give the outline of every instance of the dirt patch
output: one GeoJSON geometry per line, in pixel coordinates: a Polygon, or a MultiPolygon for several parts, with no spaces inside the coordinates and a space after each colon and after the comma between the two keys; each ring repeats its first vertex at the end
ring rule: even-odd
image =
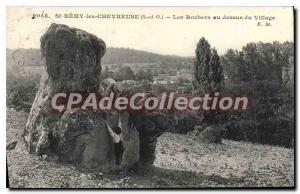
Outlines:
{"type": "MultiPolygon", "coordinates": [[[[294,186],[294,150],[280,147],[254,144],[250,143],[224,140],[222,144],[206,144],[192,138],[192,135],[180,135],[169,133],[164,133],[158,140],[156,151],[156,159],[153,167],[146,169],[137,173],[104,174],[100,172],[88,173],[82,173],[77,169],[70,165],[50,161],[46,158],[41,158],[14,150],[7,150],[7,156],[10,188],[117,188],[157,188],[170,187],[174,188],[179,187],[246,187],[278,187],[283,186],[290,187],[294,186]]],[[[27,119],[27,114],[23,112],[19,112],[12,109],[7,109],[7,143],[17,139],[21,136],[27,119]]]]}

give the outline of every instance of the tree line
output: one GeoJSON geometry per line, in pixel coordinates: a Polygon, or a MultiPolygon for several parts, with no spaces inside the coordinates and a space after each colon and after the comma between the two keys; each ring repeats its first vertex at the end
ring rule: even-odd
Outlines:
{"type": "Polygon", "coordinates": [[[201,38],[198,43],[195,51],[196,57],[194,63],[194,78],[193,83],[194,91],[199,92],[215,91],[222,92],[222,95],[244,95],[251,99],[252,103],[252,107],[246,111],[239,111],[219,114],[214,116],[210,115],[209,119],[204,120],[207,122],[223,125],[226,129],[225,137],[236,140],[241,140],[292,147],[294,143],[294,45],[291,41],[282,43],[275,41],[272,43],[252,42],[243,47],[240,51],[236,50],[230,49],[221,57],[218,56],[216,49],[212,48],[205,38],[201,38]]]}
{"type": "Polygon", "coordinates": [[[130,80],[143,81],[145,80],[151,82],[153,81],[153,73],[150,69],[146,69],[146,71],[145,71],[141,69],[136,72],[136,73],[128,66],[122,66],[117,70],[119,71],[115,72],[109,71],[108,67],[106,66],[102,74],[102,78],[104,79],[108,78],[112,78],[116,80],[117,81],[130,80]]]}

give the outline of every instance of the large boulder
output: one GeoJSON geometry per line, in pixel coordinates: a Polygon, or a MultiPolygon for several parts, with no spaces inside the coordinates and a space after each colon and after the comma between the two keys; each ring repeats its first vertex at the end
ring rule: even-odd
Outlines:
{"type": "Polygon", "coordinates": [[[27,150],[31,153],[39,155],[57,155],[60,161],[72,163],[87,170],[104,169],[113,169],[115,164],[114,147],[103,118],[103,112],[96,112],[83,110],[78,108],[74,108],[60,112],[54,111],[51,106],[51,100],[54,95],[59,92],[79,91],[83,93],[92,92],[99,92],[100,88],[101,68],[101,57],[104,55],[106,48],[105,42],[91,34],[79,29],[69,27],[65,25],[56,24],[52,24],[47,31],[41,38],[41,49],[45,62],[45,71],[42,77],[39,88],[32,106],[28,120],[24,131],[23,138],[27,150]]]}
{"type": "MultiPolygon", "coordinates": [[[[74,164],[82,169],[89,171],[102,170],[108,171],[118,169],[131,169],[140,165],[150,165],[154,163],[157,139],[161,134],[167,131],[175,133],[183,133],[188,131],[201,121],[200,117],[187,114],[183,115],[179,114],[142,111],[138,113],[134,112],[109,112],[85,110],[76,107],[59,112],[54,110],[51,105],[51,100],[56,93],[63,92],[70,92],[74,91],[82,93],[103,92],[105,84],[111,91],[116,89],[111,82],[101,84],[101,59],[105,53],[106,47],[104,41],[89,33],[82,30],[59,24],[52,24],[47,31],[41,38],[41,49],[45,62],[45,69],[33,104],[32,105],[28,120],[22,138],[25,146],[29,153],[35,154],[39,156],[48,155],[59,159],[60,161],[74,164]],[[120,167],[116,166],[114,144],[107,128],[106,121],[113,127],[118,126],[119,117],[121,120],[124,151],[120,167]]],[[[129,88],[129,94],[140,89],[129,88]]],[[[122,90],[121,94],[126,95],[126,90],[122,90]]]]}
{"type": "Polygon", "coordinates": [[[142,166],[146,165],[153,164],[155,159],[155,151],[157,143],[157,138],[165,132],[169,132],[177,134],[184,134],[188,132],[193,130],[194,126],[202,123],[203,117],[193,114],[185,113],[163,112],[145,112],[147,111],[137,114],[131,115],[133,124],[139,132],[140,140],[140,158],[139,162],[142,166]]]}

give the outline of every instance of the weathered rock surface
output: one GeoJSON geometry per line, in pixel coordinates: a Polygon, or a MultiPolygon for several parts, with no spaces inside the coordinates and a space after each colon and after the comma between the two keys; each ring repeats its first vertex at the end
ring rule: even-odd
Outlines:
{"type": "Polygon", "coordinates": [[[105,53],[106,49],[105,42],[93,35],[81,30],[63,25],[52,24],[46,33],[41,38],[41,50],[46,62],[46,67],[47,73],[50,77],[52,82],[57,83],[56,85],[52,85],[51,87],[58,87],[61,89],[73,90],[78,90],[80,91],[85,90],[98,89],[101,75],[101,59],[105,53]]]}
{"type": "Polygon", "coordinates": [[[146,112],[132,116],[132,121],[139,132],[140,136],[140,161],[139,159],[141,165],[153,164],[155,157],[155,150],[157,143],[157,138],[166,132],[169,132],[177,134],[184,134],[192,130],[195,125],[201,124],[203,118],[197,115],[189,114],[185,113],[175,113],[157,112],[153,112],[149,113],[146,112]]]}
{"type": "MultiPolygon", "coordinates": [[[[140,152],[147,151],[147,149],[140,149],[140,144],[145,146],[152,147],[149,142],[140,143],[140,137],[142,136],[134,125],[132,118],[128,113],[110,113],[98,111],[96,112],[73,108],[60,113],[53,110],[51,106],[51,100],[54,95],[59,92],[67,92],[74,91],[83,93],[96,92],[101,92],[102,88],[100,84],[101,74],[101,57],[105,54],[106,46],[102,40],[91,34],[79,29],[69,27],[65,25],[52,24],[46,33],[41,37],[41,48],[45,62],[45,71],[33,104],[30,113],[23,135],[23,141],[27,150],[31,153],[41,156],[46,155],[58,157],[60,161],[74,164],[87,171],[96,170],[108,171],[119,169],[115,164],[114,146],[111,138],[108,132],[104,119],[113,127],[117,126],[119,115],[122,121],[123,144],[124,148],[123,159],[121,163],[121,168],[128,169],[138,166],[138,163],[144,159],[140,157],[140,152]]],[[[145,132],[145,136],[149,135],[145,132]]]]}
{"type": "Polygon", "coordinates": [[[69,27],[64,25],[52,24],[46,33],[41,37],[41,48],[45,62],[46,71],[44,73],[37,93],[24,131],[23,138],[28,151],[38,155],[58,155],[60,161],[72,163],[88,170],[101,169],[109,169],[114,168],[114,147],[103,118],[104,113],[87,111],[81,109],[75,108],[61,112],[55,112],[51,107],[51,99],[53,95],[59,92],[77,91],[84,92],[96,92],[100,90],[101,67],[101,57],[104,55],[106,48],[105,42],[91,34],[79,29],[69,27]]]}
{"type": "Polygon", "coordinates": [[[52,24],[47,31],[41,38],[41,49],[45,62],[45,71],[43,75],[24,131],[23,138],[24,145],[30,153],[42,156],[58,157],[61,162],[66,162],[74,164],[83,169],[89,171],[96,170],[109,171],[119,169],[115,162],[114,145],[108,131],[105,120],[113,127],[118,126],[118,118],[121,117],[124,152],[120,167],[123,169],[131,169],[141,165],[146,165],[153,164],[155,157],[155,150],[157,142],[157,138],[163,133],[167,131],[174,133],[185,133],[201,122],[201,118],[194,115],[189,115],[162,113],[154,112],[150,113],[146,111],[139,113],[124,112],[120,113],[83,110],[79,108],[74,108],[60,112],[54,111],[51,106],[51,100],[54,95],[60,92],[67,92],[74,91],[84,93],[95,92],[99,92],[103,90],[101,84],[101,57],[105,54],[106,46],[102,40],[91,34],[79,29],[69,27],[65,25],[52,24]]]}

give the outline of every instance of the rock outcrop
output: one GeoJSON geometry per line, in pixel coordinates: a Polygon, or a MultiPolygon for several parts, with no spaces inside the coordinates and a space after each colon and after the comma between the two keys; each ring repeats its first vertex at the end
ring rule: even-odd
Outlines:
{"type": "Polygon", "coordinates": [[[52,24],[47,31],[41,38],[41,49],[45,62],[45,71],[42,77],[38,91],[31,109],[27,124],[24,131],[23,138],[27,150],[31,153],[39,155],[57,155],[60,161],[74,164],[88,170],[103,169],[110,169],[114,168],[114,151],[113,143],[107,130],[102,112],[97,112],[87,111],[77,108],[73,108],[60,113],[53,110],[51,106],[51,99],[56,93],[61,92],[75,91],[86,92],[97,92],[100,90],[101,68],[101,57],[105,54],[106,46],[102,40],[93,35],[82,30],[58,24],[52,24]]]}
{"type": "Polygon", "coordinates": [[[47,31],[41,38],[41,49],[45,62],[45,70],[40,83],[23,135],[23,142],[29,153],[35,154],[41,156],[46,155],[50,157],[53,156],[63,162],[71,163],[87,171],[93,171],[98,170],[109,171],[121,168],[124,169],[130,169],[142,165],[146,165],[153,164],[155,157],[155,149],[158,137],[163,133],[167,131],[175,133],[183,133],[188,131],[201,122],[201,118],[194,115],[190,115],[182,116],[181,114],[157,113],[142,112],[137,114],[128,112],[111,112],[84,110],[76,107],[59,112],[52,109],[51,100],[55,94],[61,92],[100,93],[103,89],[101,82],[101,59],[105,53],[106,47],[104,41],[89,33],[82,30],[58,24],[52,24],[47,31]],[[120,167],[116,166],[114,144],[107,128],[106,121],[113,127],[117,127],[119,116],[122,121],[122,130],[124,151],[120,167]]]}

